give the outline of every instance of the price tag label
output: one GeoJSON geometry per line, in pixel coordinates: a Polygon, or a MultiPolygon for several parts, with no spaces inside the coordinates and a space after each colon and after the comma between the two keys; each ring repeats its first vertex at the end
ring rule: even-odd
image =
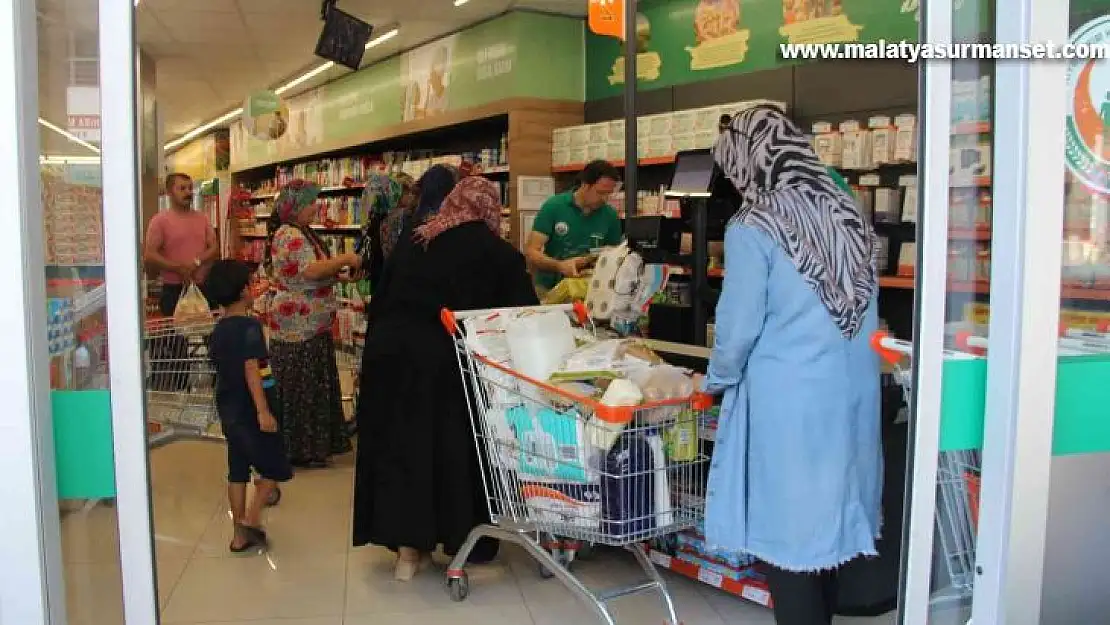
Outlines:
{"type": "Polygon", "coordinates": [[[718,573],[703,568],[698,571],[698,580],[708,585],[715,587],[720,588],[723,581],[722,575],[718,573]]]}
{"type": "Polygon", "coordinates": [[[749,585],[745,585],[742,590],[741,595],[744,598],[764,606],[768,606],[770,602],[770,593],[766,590],[749,585]]]}
{"type": "Polygon", "coordinates": [[[671,568],[672,559],[670,556],[654,550],[650,552],[650,558],[656,565],[667,569],[671,568]]]}
{"type": "Polygon", "coordinates": [[[859,186],[878,186],[882,185],[880,176],[876,174],[869,174],[860,176],[859,181],[859,186]]]}

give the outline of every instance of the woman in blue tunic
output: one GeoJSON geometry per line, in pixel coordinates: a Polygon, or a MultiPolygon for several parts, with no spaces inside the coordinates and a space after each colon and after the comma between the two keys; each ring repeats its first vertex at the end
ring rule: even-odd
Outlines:
{"type": "Polygon", "coordinates": [[[715,341],[705,380],[705,390],[722,396],[721,418],[709,477],[706,534],[710,544],[754,555],[768,564],[768,578],[778,625],[830,625],[835,607],[835,571],[855,557],[876,555],[874,540],[879,536],[882,469],[879,410],[879,360],[868,344],[877,324],[876,242],[873,230],[847,193],[834,182],[802,133],[778,108],[759,107],[740,112],[714,146],[715,161],[736,192],[739,205],[725,236],[726,278],[716,314],[715,341]]]}

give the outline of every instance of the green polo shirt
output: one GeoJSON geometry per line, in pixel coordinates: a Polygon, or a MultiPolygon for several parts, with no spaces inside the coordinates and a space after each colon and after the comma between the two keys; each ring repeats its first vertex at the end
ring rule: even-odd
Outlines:
{"type": "Polygon", "coordinates": [[[838,171],[831,167],[827,167],[827,172],[828,174],[837,186],[854,198],[855,197],[854,192],[851,187],[838,171]]]}
{"type": "MultiPolygon", "coordinates": [[[[599,247],[618,245],[623,238],[620,219],[613,206],[604,205],[587,215],[575,204],[573,191],[553,195],[543,204],[534,221],[533,230],[548,237],[543,252],[552,259],[560,260],[587,255],[592,250],[599,247]]],[[[550,289],[557,285],[562,278],[559,274],[551,272],[536,272],[535,281],[541,288],[550,289]]]]}

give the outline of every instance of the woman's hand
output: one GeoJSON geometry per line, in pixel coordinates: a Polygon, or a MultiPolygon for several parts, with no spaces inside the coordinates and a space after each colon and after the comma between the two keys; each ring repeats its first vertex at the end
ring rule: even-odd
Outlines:
{"type": "Polygon", "coordinates": [[[354,253],[348,253],[340,256],[338,259],[341,263],[343,267],[347,267],[354,271],[360,270],[362,263],[362,258],[360,254],[354,253]]]}

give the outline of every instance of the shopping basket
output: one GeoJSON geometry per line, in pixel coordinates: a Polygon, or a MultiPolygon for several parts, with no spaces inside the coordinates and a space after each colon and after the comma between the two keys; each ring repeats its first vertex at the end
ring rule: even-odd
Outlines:
{"type": "Polygon", "coordinates": [[[207,440],[222,440],[215,408],[215,371],[208,354],[208,340],[215,323],[215,316],[178,324],[171,318],[150,319],[145,326],[145,355],[148,361],[146,392],[147,412],[150,431],[149,443],[152,447],[182,439],[207,440]]]}
{"type": "Polygon", "coordinates": [[[701,450],[697,433],[705,424],[711,401],[702,395],[629,407],[613,407],[555,385],[523,375],[482,350],[475,338],[481,333],[495,334],[499,316],[558,310],[575,313],[580,323],[589,322],[582,307],[570,305],[443,313],[442,322],[455,341],[458,362],[468,405],[492,524],[475,527],[445,573],[448,592],[454,601],[464,601],[470,590],[464,566],[477,540],[486,537],[512,542],[524,548],[542,568],[561,581],[608,625],[615,624],[608,603],[614,599],[641,592],[658,592],[672,624],[678,624],[673,601],[662,578],[645,552],[645,542],[696,526],[704,519],[707,455],[701,450]],[[606,545],[630,550],[647,576],[643,583],[597,592],[583,585],[568,569],[578,543],[606,545]],[[562,549],[549,553],[542,537],[555,537],[562,549]]]}

